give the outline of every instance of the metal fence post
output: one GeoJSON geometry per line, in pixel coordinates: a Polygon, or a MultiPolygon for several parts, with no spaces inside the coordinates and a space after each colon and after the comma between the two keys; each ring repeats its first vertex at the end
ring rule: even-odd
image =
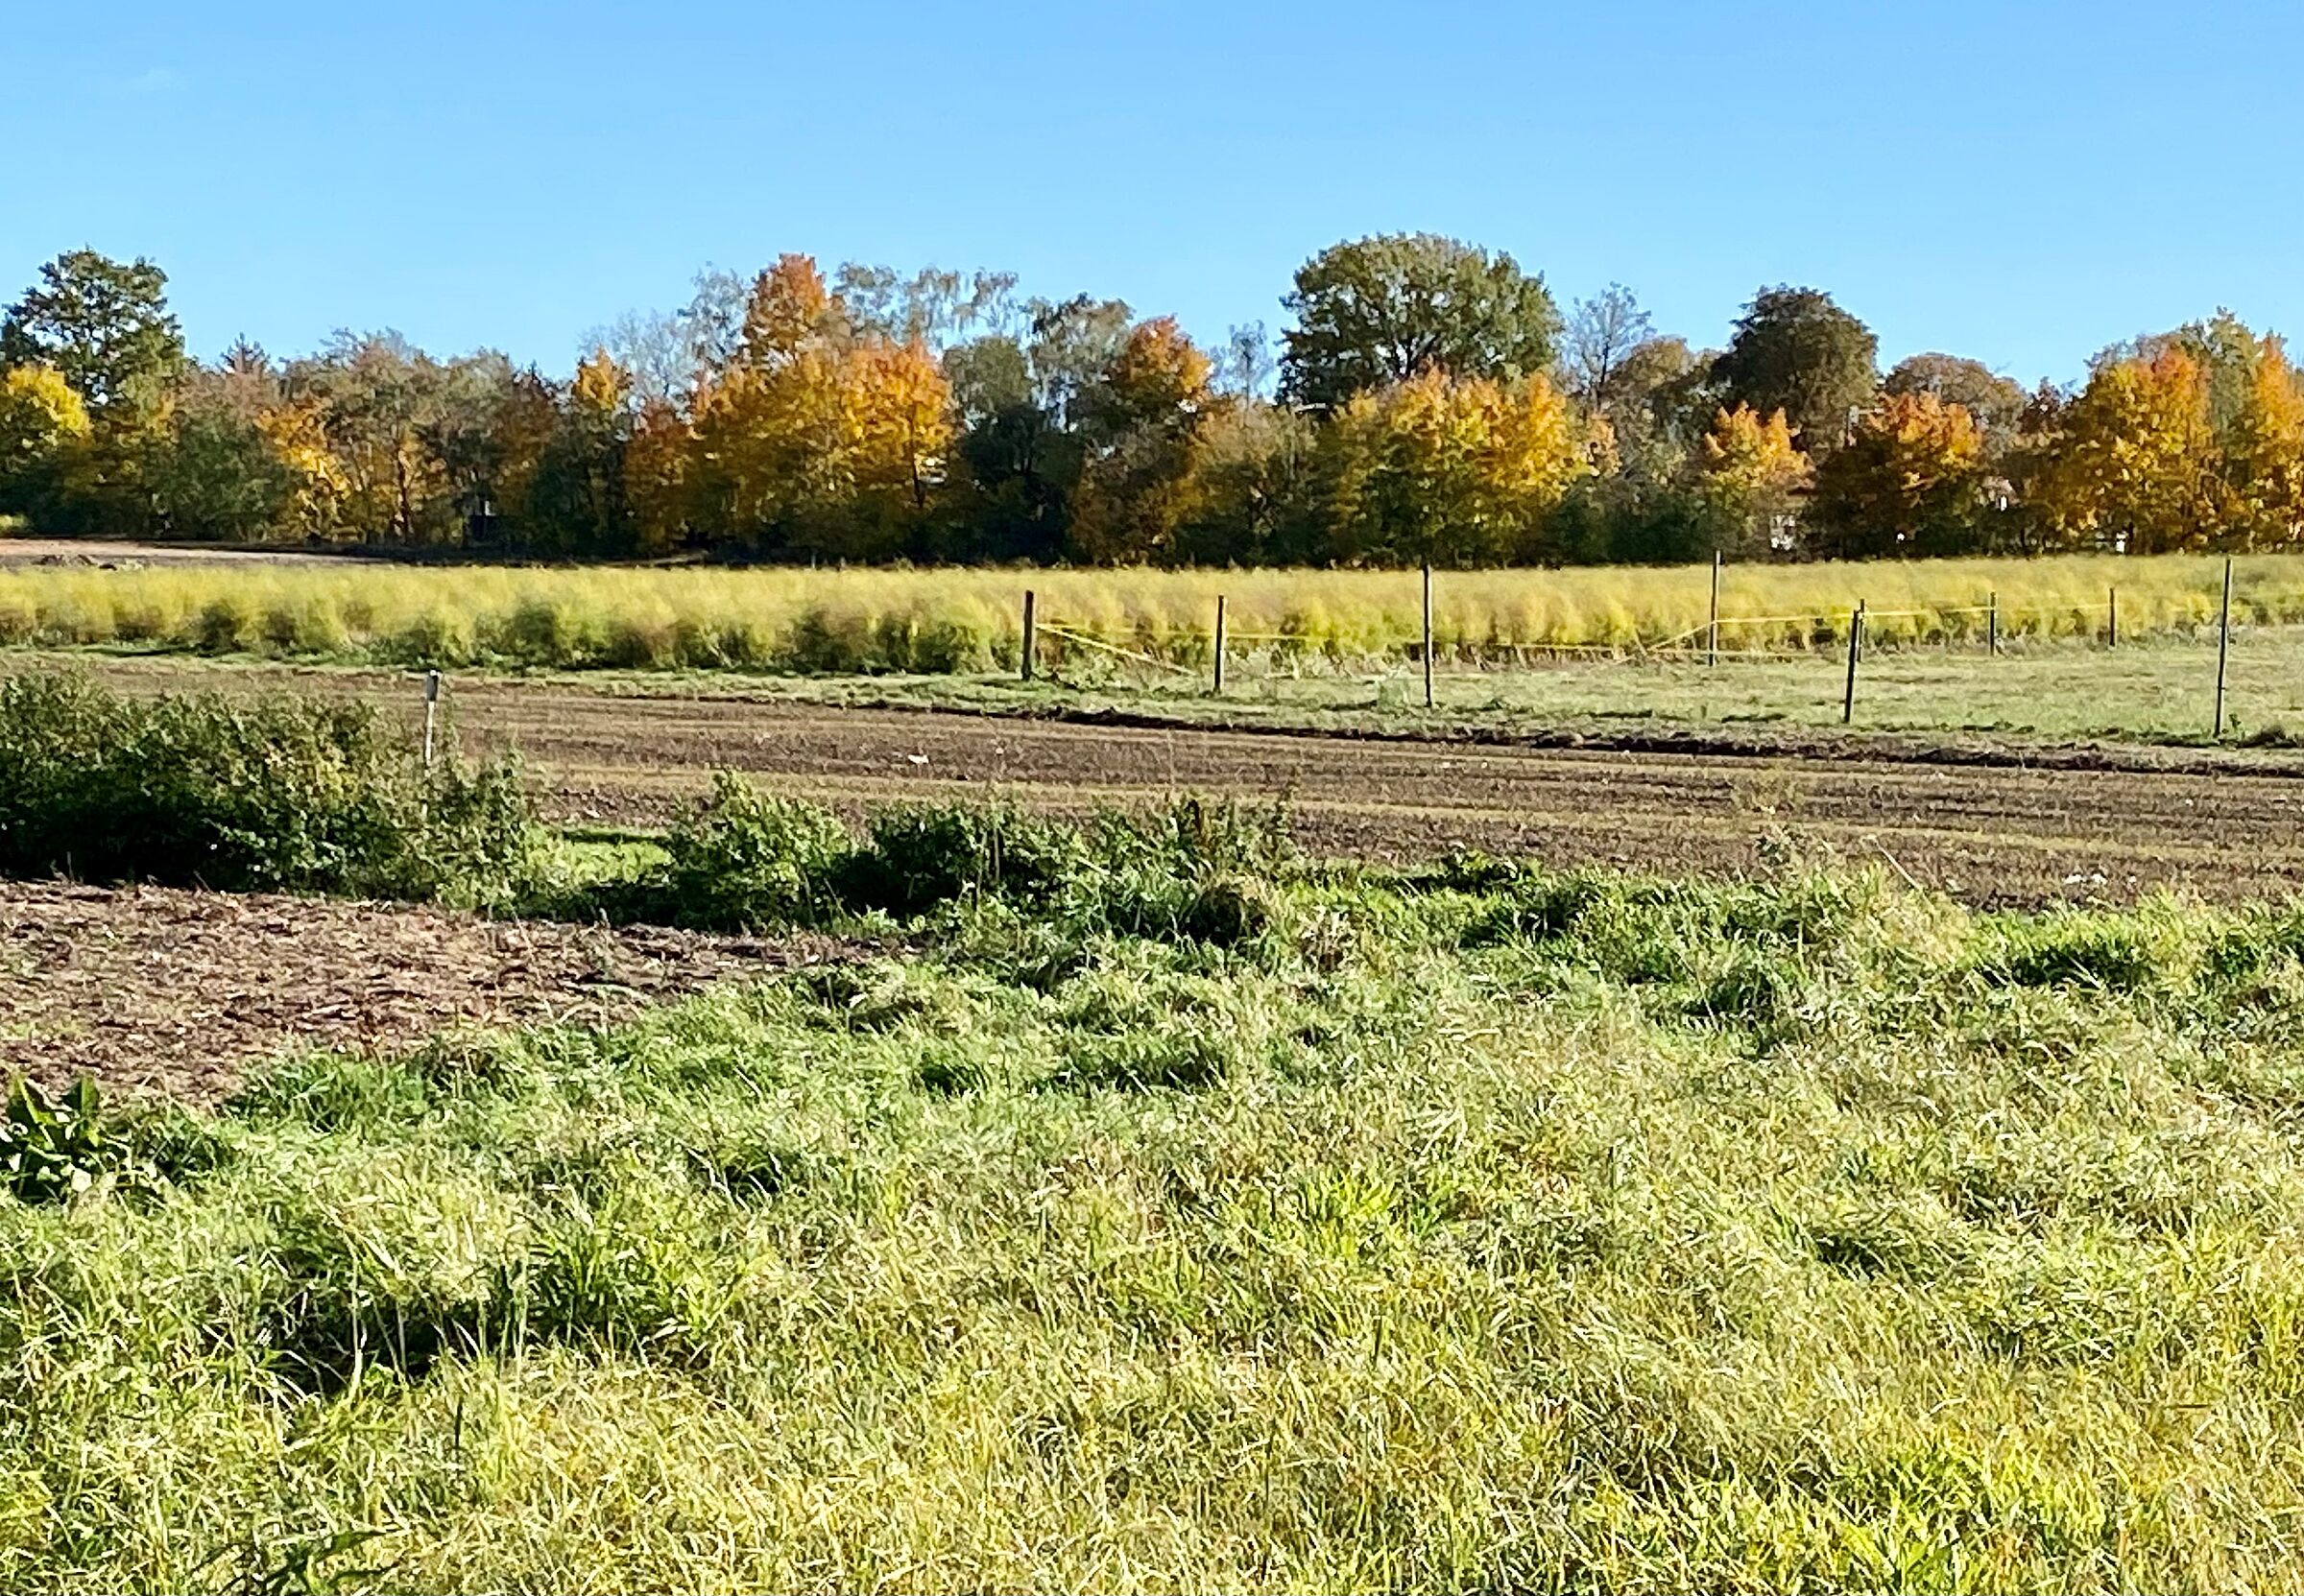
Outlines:
{"type": "Polygon", "coordinates": [[[1036,633],[1036,596],[1034,591],[1028,589],[1023,593],[1022,609],[1021,680],[1032,681],[1035,672],[1036,633]]]}

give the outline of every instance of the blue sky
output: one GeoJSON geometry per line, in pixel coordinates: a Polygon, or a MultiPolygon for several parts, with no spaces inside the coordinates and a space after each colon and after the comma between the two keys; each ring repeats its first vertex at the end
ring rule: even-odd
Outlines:
{"type": "Polygon", "coordinates": [[[2022,380],[2075,377],[2097,347],[2229,305],[2255,325],[2304,331],[2304,9],[2294,5],[1926,4],[1765,8],[1703,5],[1199,4],[651,4],[299,6],[117,0],[101,8],[48,6],[8,19],[10,81],[0,107],[0,295],[11,298],[48,256],[79,244],[159,261],[196,353],[248,334],[279,353],[306,350],[338,326],[396,327],[439,351],[487,345],[562,369],[585,330],[625,309],[678,304],[701,264],[753,269],[789,249],[837,260],[1015,269],[1030,293],[1114,295],[1215,340],[1235,322],[1284,322],[1277,300],[1301,259],[1334,239],[1379,230],[1441,230],[1510,251],[1567,301],[1620,279],[1668,329],[1715,345],[1756,285],[1787,280],[1825,288],[1879,331],[1884,363],[1927,347],[1974,355],[2022,380]]]}

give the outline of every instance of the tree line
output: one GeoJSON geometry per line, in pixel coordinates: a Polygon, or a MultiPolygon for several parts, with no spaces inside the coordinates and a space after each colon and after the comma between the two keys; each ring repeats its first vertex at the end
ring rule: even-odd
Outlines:
{"type": "Polygon", "coordinates": [[[158,266],[79,250],[57,256],[0,319],[0,511],[50,535],[478,548],[540,557],[607,558],[704,550],[773,560],[1468,565],[2107,551],[2277,550],[2304,542],[2304,390],[2278,339],[2225,314],[2106,348],[2078,386],[2025,388],[1972,359],[1929,352],[1879,371],[1875,335],[1824,292],[1786,285],[1760,289],[1717,351],[1662,333],[1620,285],[1561,311],[1543,280],[1504,254],[1421,233],[1339,242],[1296,272],[1277,349],[1260,322],[1202,348],[1169,317],[1140,318],[1119,299],[1022,298],[1013,274],[843,265],[828,276],[807,255],[788,254],[753,277],[707,270],[684,307],[618,318],[564,378],[488,351],[439,359],[394,333],[340,333],[315,353],[283,360],[241,341],[212,362],[190,359],[158,266]]]}

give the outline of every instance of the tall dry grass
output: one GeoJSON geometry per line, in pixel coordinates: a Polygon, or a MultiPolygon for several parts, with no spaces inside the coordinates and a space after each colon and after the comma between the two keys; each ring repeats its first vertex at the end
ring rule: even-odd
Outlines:
{"type": "MultiPolygon", "coordinates": [[[[1400,655],[1420,636],[1420,580],[1411,571],[1206,570],[446,568],[347,564],[342,566],[84,568],[28,567],[0,571],[0,642],[60,646],[104,645],[421,664],[966,673],[1014,664],[1020,649],[1021,593],[1035,588],[1045,633],[1059,649],[1075,636],[1185,664],[1207,656],[1216,596],[1227,596],[1232,644],[1244,651],[1347,661],[1400,655]]],[[[1982,637],[1987,596],[1997,594],[2004,635],[2086,636],[2104,629],[2108,590],[2118,584],[2122,631],[2141,635],[2213,622],[2223,567],[2215,557],[2165,556],[1730,567],[1723,580],[1723,647],[1747,651],[1829,647],[1860,599],[1877,643],[1982,637]]],[[[1706,622],[1710,573],[1703,567],[1443,572],[1436,578],[1435,625],[1440,647],[1463,656],[1522,649],[1667,649],[1693,644],[1706,622]]],[[[2236,613],[2250,624],[2304,620],[2304,557],[2265,555],[2237,563],[2236,613]]]]}

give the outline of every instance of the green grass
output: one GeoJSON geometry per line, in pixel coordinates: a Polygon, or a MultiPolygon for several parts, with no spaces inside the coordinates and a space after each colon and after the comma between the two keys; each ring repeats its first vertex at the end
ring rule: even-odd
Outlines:
{"type": "MultiPolygon", "coordinates": [[[[1918,646],[1875,648],[1860,664],[1852,725],[1859,729],[1954,730],[2057,739],[2111,738],[2184,744],[2211,740],[2218,651],[2213,633],[2196,637],[2169,636],[2107,649],[2080,642],[2015,643],[2003,655],[1918,646]]],[[[1836,728],[1842,725],[1847,675],[1842,656],[1786,655],[1765,660],[1577,662],[1482,672],[1443,671],[1435,679],[1435,703],[1442,719],[1555,724],[1586,719],[1836,728]]],[[[1308,721],[1337,714],[1406,725],[1424,717],[1421,674],[1409,668],[1353,677],[1298,675],[1252,669],[1228,676],[1226,701],[1241,716],[1308,721]]],[[[2235,634],[2227,663],[2226,737],[2280,741],[2304,732],[2304,627],[2251,629],[2235,634]]],[[[1082,677],[1083,689],[1191,704],[1206,695],[1207,682],[1174,677],[1124,679],[1103,672],[1082,677]]],[[[933,679],[917,679],[923,691],[937,691],[933,679]]]]}
{"type": "Polygon", "coordinates": [[[1871,876],[1793,868],[1768,884],[1697,887],[1548,875],[1474,860],[1414,878],[1281,870],[1268,918],[1244,940],[1140,938],[1002,898],[969,897],[908,926],[915,952],[697,998],[601,1036],[551,1030],[445,1039],[412,1059],[288,1058],[217,1117],[149,1116],[128,1139],[162,1182],[50,1205],[0,1200],[0,1584],[12,1588],[1534,1588],[2297,1589],[2304,1433],[2304,919],[2155,902],[2137,911],[1982,919],[1871,876]]]}
{"type": "MultiPolygon", "coordinates": [[[[611,693],[732,696],[850,705],[894,704],[1017,713],[1149,712],[1180,723],[1407,730],[1437,726],[1539,727],[1586,723],[1837,729],[1843,725],[1845,659],[1797,655],[1722,663],[1563,660],[1482,672],[1454,667],[1435,673],[1435,710],[1423,708],[1421,673],[1414,665],[1363,671],[1291,670],[1252,662],[1235,665],[1219,697],[1204,674],[1147,671],[1099,660],[1076,660],[1055,676],[1025,682],[1014,675],[732,676],[696,672],[572,674],[550,678],[611,693]]],[[[2218,650],[2212,634],[2125,643],[2114,650],[2077,642],[2011,644],[2004,655],[1914,646],[1875,649],[1860,664],[1853,728],[2065,740],[2104,739],[2182,745],[2211,741],[2218,650]]],[[[2226,741],[2287,744],[2304,736],[2304,626],[2237,631],[2227,663],[2226,741]]],[[[182,661],[151,668],[232,671],[228,662],[182,661]]]]}

